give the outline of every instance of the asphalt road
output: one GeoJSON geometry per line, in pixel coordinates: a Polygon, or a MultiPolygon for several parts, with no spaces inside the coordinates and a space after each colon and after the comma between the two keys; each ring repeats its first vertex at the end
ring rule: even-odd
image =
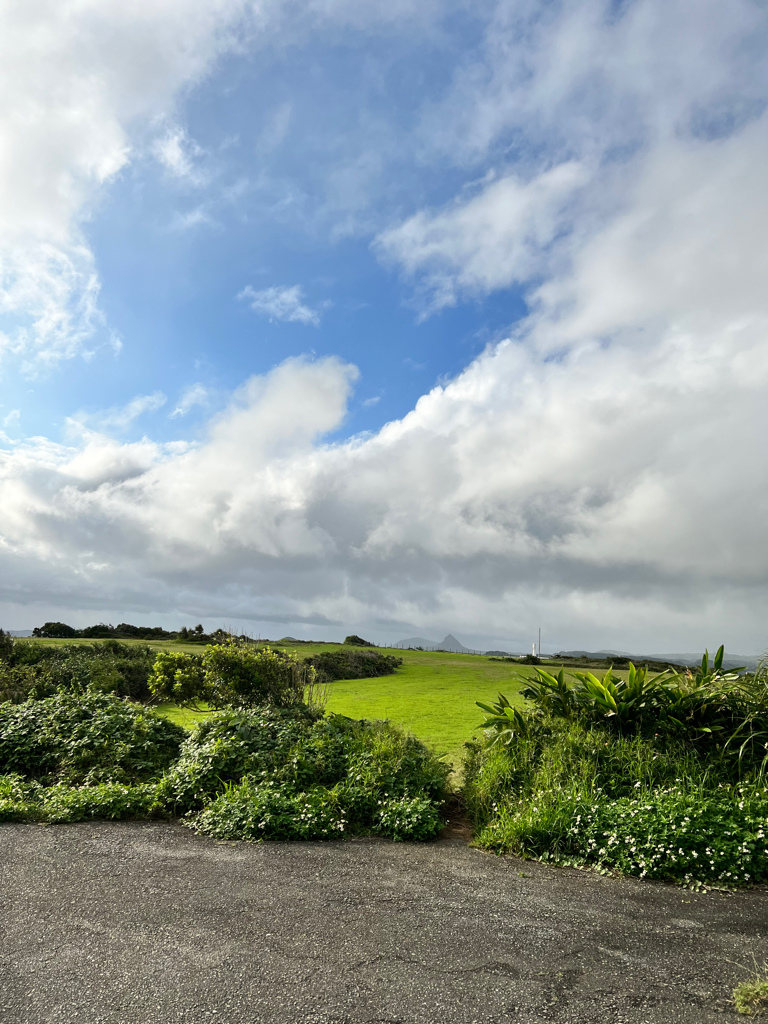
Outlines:
{"type": "Polygon", "coordinates": [[[693,894],[671,886],[616,879],[484,854],[453,838],[423,845],[367,840],[328,843],[218,844],[171,823],[97,823],[64,826],[0,825],[0,1018],[1,1024],[218,1022],[222,1024],[350,1024],[360,1022],[566,1024],[665,1024],[739,1020],[728,999],[754,958],[768,960],[768,889],[729,894],[693,894]]]}

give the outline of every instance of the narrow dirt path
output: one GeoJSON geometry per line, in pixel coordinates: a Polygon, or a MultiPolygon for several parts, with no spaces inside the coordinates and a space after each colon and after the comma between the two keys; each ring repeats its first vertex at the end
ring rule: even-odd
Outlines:
{"type": "Polygon", "coordinates": [[[216,844],[172,823],[95,823],[64,826],[0,825],[0,1020],[5,1024],[219,1022],[223,1024],[355,1024],[359,1022],[561,1024],[701,1024],[739,1018],[729,1003],[730,991],[754,956],[768,960],[768,890],[704,894],[490,856],[449,837],[424,846],[363,839],[337,843],[216,844]]]}

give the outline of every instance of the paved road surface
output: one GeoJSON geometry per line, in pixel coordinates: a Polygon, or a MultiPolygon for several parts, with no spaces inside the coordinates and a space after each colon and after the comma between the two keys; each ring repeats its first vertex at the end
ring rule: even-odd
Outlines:
{"type": "Polygon", "coordinates": [[[768,889],[730,895],[689,893],[674,887],[621,880],[486,855],[455,839],[422,845],[369,840],[295,844],[218,844],[171,823],[97,823],[64,826],[0,825],[0,1020],[3,1024],[203,1022],[293,1024],[473,1024],[588,1024],[694,1024],[741,1019],[728,1003],[731,989],[753,957],[768,959],[768,889]]]}

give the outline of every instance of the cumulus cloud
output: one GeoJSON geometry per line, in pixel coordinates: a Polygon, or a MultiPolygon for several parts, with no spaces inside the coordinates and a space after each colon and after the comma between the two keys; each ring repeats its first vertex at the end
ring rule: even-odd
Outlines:
{"type": "Polygon", "coordinates": [[[303,290],[300,285],[270,287],[257,291],[249,284],[237,295],[238,299],[247,301],[252,309],[272,320],[301,323],[307,325],[319,326],[321,310],[312,308],[305,304],[303,290]]]}
{"type": "Polygon", "coordinates": [[[570,228],[568,213],[575,194],[588,180],[586,169],[573,160],[544,171],[525,183],[512,175],[493,181],[468,200],[462,200],[437,213],[419,212],[400,225],[381,233],[376,240],[376,246],[382,257],[400,264],[410,275],[425,274],[425,287],[431,293],[429,307],[432,311],[457,302],[457,293],[474,295],[528,281],[542,273],[548,266],[548,254],[553,240],[570,228]]]}

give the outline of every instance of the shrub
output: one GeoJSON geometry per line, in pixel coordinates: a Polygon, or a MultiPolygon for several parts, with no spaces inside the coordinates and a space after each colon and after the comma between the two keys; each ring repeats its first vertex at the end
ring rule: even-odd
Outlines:
{"type": "Polygon", "coordinates": [[[346,637],[344,641],[345,645],[357,646],[370,648],[375,646],[374,644],[361,638],[360,636],[354,634],[346,637]]]}
{"type": "Polygon", "coordinates": [[[0,776],[0,822],[9,821],[22,821],[34,817],[39,801],[38,795],[40,788],[37,784],[31,783],[18,774],[11,773],[0,776]]]}
{"type": "Polygon", "coordinates": [[[325,651],[305,659],[305,664],[313,666],[320,678],[329,681],[340,679],[359,679],[393,674],[402,663],[402,658],[390,655],[384,655],[374,650],[325,651]]]}
{"type": "Polygon", "coordinates": [[[346,832],[368,832],[400,838],[428,838],[440,828],[439,808],[444,798],[450,768],[431,754],[421,743],[387,723],[358,722],[339,716],[322,717],[305,707],[277,708],[268,706],[257,710],[223,712],[202,723],[186,742],[180,756],[158,788],[159,797],[173,812],[201,811],[192,821],[195,827],[223,838],[322,838],[346,832]]]}
{"type": "MultiPolygon", "coordinates": [[[[601,726],[615,733],[653,735],[662,734],[683,739],[702,753],[720,755],[724,753],[737,758],[741,771],[748,774],[755,769],[764,773],[768,767],[768,680],[764,666],[752,676],[738,677],[739,669],[728,673],[722,670],[724,650],[721,645],[712,663],[706,651],[696,672],[679,673],[669,668],[652,677],[647,676],[647,666],[636,667],[630,662],[626,679],[615,677],[611,668],[600,678],[588,672],[573,672],[577,682],[566,681],[563,669],[555,676],[540,668],[535,669],[536,674],[519,693],[530,702],[533,715],[547,715],[601,726]]],[[[522,714],[501,694],[496,705],[479,704],[490,716],[484,724],[506,742],[511,738],[510,732],[524,728],[522,714]]]]}
{"type": "Polygon", "coordinates": [[[273,782],[256,783],[246,779],[236,785],[229,785],[222,794],[201,812],[193,824],[196,830],[220,839],[280,839],[285,840],[331,838],[341,837],[345,831],[346,819],[333,791],[323,787],[313,787],[308,791],[296,793],[287,792],[273,782]]]}
{"type": "Polygon", "coordinates": [[[90,690],[109,692],[138,701],[147,701],[150,697],[149,680],[155,655],[149,647],[124,645],[114,641],[91,645],[64,645],[60,647],[49,647],[29,641],[16,641],[8,654],[0,663],[0,701],[10,700],[16,703],[31,698],[45,698],[60,690],[83,692],[90,690]]]}
{"type": "Polygon", "coordinates": [[[293,753],[317,716],[303,706],[282,709],[270,706],[257,709],[219,712],[198,725],[183,743],[178,760],[169,770],[162,783],[164,797],[171,808],[180,813],[201,807],[223,791],[227,784],[240,781],[244,776],[265,777],[272,775],[296,758],[293,753]]]}
{"type": "Polygon", "coordinates": [[[300,664],[296,656],[265,647],[261,648],[235,637],[229,637],[221,643],[207,647],[201,658],[178,652],[161,652],[157,655],[149,685],[154,699],[193,706],[203,704],[216,708],[233,707],[256,707],[266,704],[289,706],[302,703],[308,690],[311,695],[315,677],[314,668],[300,664]]]}
{"type": "Polygon", "coordinates": [[[590,864],[643,877],[676,879],[680,882],[735,885],[768,878],[768,794],[756,775],[739,783],[739,761],[718,747],[702,751],[683,735],[623,733],[602,722],[582,721],[539,711],[536,715],[522,715],[523,729],[507,728],[508,743],[468,744],[464,795],[481,846],[550,860],[590,864]]]}
{"type": "Polygon", "coordinates": [[[145,709],[109,694],[88,693],[81,695],[59,693],[45,700],[31,700],[15,705],[8,703],[0,705],[0,772],[13,773],[47,782],[57,781],[72,784],[91,784],[101,782],[141,782],[157,776],[177,758],[181,742],[186,734],[183,729],[145,709]]]}
{"type": "Polygon", "coordinates": [[[91,786],[71,787],[58,785],[45,789],[37,812],[38,816],[51,823],[73,822],[98,818],[103,819],[146,818],[164,813],[158,801],[156,783],[129,785],[114,783],[101,783],[91,786]]]}
{"type": "Polygon", "coordinates": [[[577,808],[566,841],[567,851],[584,860],[628,874],[651,878],[675,878],[687,883],[696,882],[742,885],[768,880],[768,792],[739,789],[695,790],[675,786],[665,790],[655,790],[637,797],[584,805],[577,808]]]}

